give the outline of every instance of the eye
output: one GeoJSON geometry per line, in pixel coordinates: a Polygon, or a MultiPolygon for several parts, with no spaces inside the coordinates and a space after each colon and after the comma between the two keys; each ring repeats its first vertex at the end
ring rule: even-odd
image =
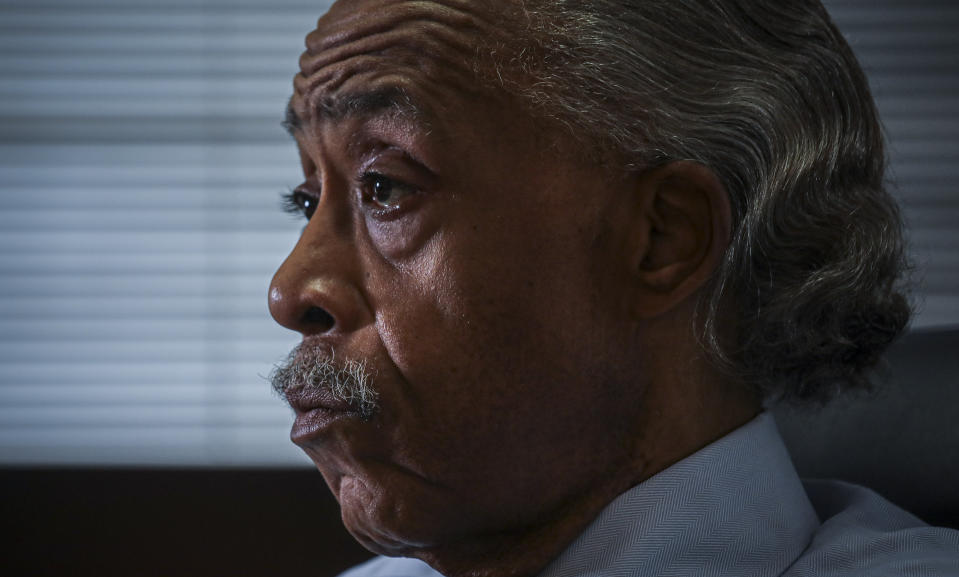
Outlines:
{"type": "Polygon", "coordinates": [[[417,188],[375,172],[363,174],[362,179],[364,200],[372,204],[380,210],[394,210],[398,208],[405,198],[416,193],[417,188]]]}
{"type": "Polygon", "coordinates": [[[308,221],[315,212],[318,201],[316,195],[306,192],[301,189],[295,189],[282,195],[283,210],[287,212],[296,215],[304,215],[308,221]]]}

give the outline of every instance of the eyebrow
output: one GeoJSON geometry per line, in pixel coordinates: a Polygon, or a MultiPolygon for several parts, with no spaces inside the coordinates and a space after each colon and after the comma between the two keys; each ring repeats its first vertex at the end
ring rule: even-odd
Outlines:
{"type": "MultiPolygon", "coordinates": [[[[407,119],[420,119],[424,111],[404,89],[397,87],[387,87],[378,89],[350,93],[343,95],[325,97],[314,106],[313,111],[318,118],[335,121],[356,117],[370,117],[386,113],[407,119]]],[[[287,105],[282,125],[292,137],[301,131],[305,123],[296,111],[291,97],[287,105]]]]}

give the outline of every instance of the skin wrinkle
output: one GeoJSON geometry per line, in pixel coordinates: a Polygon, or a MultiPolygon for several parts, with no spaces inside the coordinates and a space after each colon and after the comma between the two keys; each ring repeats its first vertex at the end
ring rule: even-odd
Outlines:
{"type": "MultiPolygon", "coordinates": [[[[438,12],[430,3],[406,3],[409,7],[398,14],[385,9],[381,11],[379,20],[358,24],[350,19],[341,25],[342,31],[320,34],[312,33],[307,39],[307,49],[300,59],[301,72],[294,78],[295,96],[301,96],[315,109],[315,95],[319,92],[329,93],[339,89],[359,71],[364,71],[380,56],[397,51],[405,57],[401,62],[411,69],[426,67],[447,72],[473,57],[475,48],[469,38],[495,35],[495,27],[473,14],[467,14],[463,8],[472,7],[466,2],[457,11],[447,7],[438,12]],[[432,58],[423,58],[423,54],[430,54],[432,58]],[[446,57],[437,62],[439,55],[446,57]]],[[[464,89],[475,81],[473,73],[463,73],[460,81],[464,89]]]]}
{"type": "MultiPolygon", "coordinates": [[[[341,65],[335,75],[309,79],[309,88],[301,90],[299,86],[291,100],[291,106],[302,126],[319,119],[313,111],[322,110],[328,107],[325,103],[329,98],[335,98],[336,91],[350,92],[349,86],[363,86],[365,90],[380,91],[394,91],[405,94],[404,99],[413,104],[411,106],[400,103],[399,112],[413,107],[417,112],[417,120],[428,124],[428,119],[434,106],[426,105],[426,101],[443,103],[440,95],[441,91],[432,90],[427,86],[410,86],[405,79],[408,74],[416,73],[416,67],[404,69],[394,67],[384,72],[377,71],[372,56],[370,63],[355,59],[341,65]]],[[[464,81],[456,84],[464,87],[468,84],[464,81]]],[[[429,131],[429,126],[423,126],[424,130],[429,131]]]]}
{"type": "Polygon", "coordinates": [[[400,16],[385,10],[381,15],[382,20],[369,19],[361,26],[344,26],[341,33],[333,32],[321,35],[316,41],[308,36],[306,44],[307,49],[303,56],[319,58],[325,53],[331,57],[336,54],[337,50],[356,42],[364,42],[370,39],[385,36],[403,27],[411,28],[430,33],[442,33],[446,37],[454,37],[466,33],[477,33],[480,29],[475,20],[469,18],[453,19],[440,18],[430,11],[418,11],[410,10],[400,16]]]}
{"type": "MultiPolygon", "coordinates": [[[[325,52],[315,56],[304,56],[301,60],[301,77],[311,79],[305,88],[312,88],[318,82],[332,82],[334,86],[341,84],[334,78],[325,78],[322,74],[326,69],[349,62],[351,59],[369,55],[376,56],[384,54],[399,55],[409,58],[403,64],[416,65],[437,65],[430,60],[423,59],[422,54],[443,54],[447,58],[440,63],[448,66],[458,62],[452,57],[458,54],[465,57],[470,54],[469,47],[456,44],[456,34],[442,34],[442,32],[452,32],[439,27],[435,30],[424,26],[415,30],[391,30],[372,36],[365,36],[350,44],[338,48],[331,53],[325,52]]],[[[330,74],[335,74],[339,70],[335,70],[330,74]]]]}
{"type": "MultiPolygon", "coordinates": [[[[485,12],[477,10],[469,11],[483,3],[468,0],[461,2],[447,2],[456,6],[440,6],[433,2],[426,2],[403,0],[394,0],[390,2],[381,2],[381,9],[378,15],[371,19],[368,14],[360,14],[348,15],[335,24],[332,30],[317,28],[306,37],[307,52],[315,53],[336,48],[356,37],[369,34],[376,34],[409,22],[420,20],[445,24],[451,30],[464,30],[482,34],[483,28],[480,24],[490,25],[490,20],[483,17],[485,12]],[[403,5],[399,12],[388,10],[393,5],[403,5]],[[376,20],[377,16],[386,21],[376,20]]],[[[330,12],[330,16],[339,16],[335,6],[330,12]]]]}

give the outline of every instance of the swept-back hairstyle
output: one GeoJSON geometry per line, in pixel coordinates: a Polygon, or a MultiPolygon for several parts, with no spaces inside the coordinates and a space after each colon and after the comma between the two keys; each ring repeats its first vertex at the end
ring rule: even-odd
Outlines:
{"type": "Polygon", "coordinates": [[[726,257],[700,302],[697,326],[707,353],[721,367],[769,397],[793,400],[825,400],[844,389],[867,386],[869,370],[909,321],[910,307],[900,281],[906,269],[898,205],[884,189],[885,157],[882,132],[868,84],[852,52],[819,0],[525,0],[517,21],[523,37],[531,39],[509,66],[521,65],[524,80],[512,85],[534,113],[563,124],[581,146],[615,160],[628,170],[640,170],[677,160],[694,160],[712,169],[728,191],[733,211],[733,233],[726,257]],[[724,306],[731,306],[734,314],[719,316],[724,306]]]}

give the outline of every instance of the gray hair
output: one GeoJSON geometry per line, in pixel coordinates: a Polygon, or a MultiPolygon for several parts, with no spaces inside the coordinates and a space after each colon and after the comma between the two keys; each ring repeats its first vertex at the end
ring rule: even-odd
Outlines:
{"type": "Polygon", "coordinates": [[[289,401],[291,395],[310,389],[327,389],[334,400],[345,402],[364,419],[369,420],[379,411],[378,394],[372,383],[372,376],[364,361],[336,359],[333,351],[323,346],[301,343],[292,350],[285,361],[275,366],[269,377],[274,392],[283,399],[289,401]]]}
{"type": "Polygon", "coordinates": [[[910,306],[901,282],[906,268],[901,221],[895,201],[884,188],[885,158],[882,132],[868,84],[852,52],[819,0],[525,0],[514,24],[519,37],[532,39],[500,69],[520,70],[519,82],[503,81],[538,115],[563,125],[583,149],[612,160],[626,170],[640,170],[678,160],[691,160],[709,167],[726,187],[733,210],[733,233],[726,257],[700,302],[697,328],[707,354],[720,367],[771,399],[825,401],[841,390],[867,386],[869,371],[909,321],[910,306]],[[724,303],[731,305],[734,315],[719,317],[724,303]]]}

